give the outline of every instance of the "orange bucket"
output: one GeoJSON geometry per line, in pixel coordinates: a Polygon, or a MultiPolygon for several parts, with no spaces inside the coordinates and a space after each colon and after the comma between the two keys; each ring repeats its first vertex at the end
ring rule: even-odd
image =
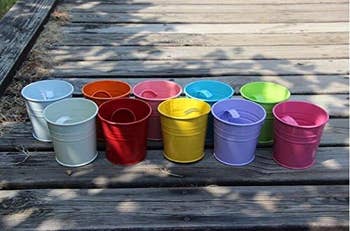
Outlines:
{"type": "Polygon", "coordinates": [[[130,95],[132,87],[127,83],[122,81],[114,80],[101,80],[99,81],[89,82],[83,86],[82,91],[84,97],[94,101],[98,106],[107,101],[118,98],[127,97],[130,95]]]}
{"type": "MultiPolygon", "coordinates": [[[[128,83],[122,81],[114,80],[100,80],[98,81],[90,82],[84,85],[82,89],[82,92],[85,98],[89,99],[95,102],[99,107],[103,103],[110,100],[120,98],[126,98],[130,95],[132,88],[128,83]]],[[[99,120],[96,120],[97,137],[99,141],[103,141],[104,138],[101,126],[99,120]]]]}

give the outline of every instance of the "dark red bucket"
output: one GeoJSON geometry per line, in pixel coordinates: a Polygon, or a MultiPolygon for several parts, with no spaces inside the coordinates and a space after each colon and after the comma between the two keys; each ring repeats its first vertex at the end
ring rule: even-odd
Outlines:
{"type": "Polygon", "coordinates": [[[98,116],[100,120],[106,143],[106,155],[108,160],[115,164],[128,165],[135,164],[145,159],[146,153],[148,121],[152,111],[150,105],[141,100],[135,99],[122,98],[120,99],[115,99],[104,103],[100,106],[98,116]]]}

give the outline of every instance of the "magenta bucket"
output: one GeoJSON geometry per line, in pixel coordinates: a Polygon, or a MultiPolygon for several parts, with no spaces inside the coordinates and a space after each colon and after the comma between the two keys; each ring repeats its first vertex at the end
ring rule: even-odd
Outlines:
{"type": "Polygon", "coordinates": [[[317,149],[320,142],[324,127],[329,119],[329,115],[325,110],[318,106],[307,102],[297,101],[287,101],[276,105],[273,109],[273,115],[275,116],[274,125],[274,138],[273,157],[276,162],[282,166],[293,169],[305,169],[310,167],[315,163],[317,149]]]}
{"type": "Polygon", "coordinates": [[[258,138],[266,116],[266,113],[263,107],[258,104],[251,101],[240,99],[229,99],[227,100],[219,101],[213,105],[211,111],[214,117],[214,155],[217,160],[225,164],[233,166],[242,166],[248,164],[254,160],[256,147],[258,142],[258,138]]]}
{"type": "Polygon", "coordinates": [[[165,100],[178,97],[181,94],[182,90],[181,86],[174,82],[165,80],[150,80],[141,82],[134,86],[133,91],[135,97],[144,101],[148,103],[152,107],[152,112],[151,116],[149,120],[148,129],[147,140],[162,140],[162,137],[160,121],[160,117],[159,113],[157,109],[159,104],[165,100]]]}

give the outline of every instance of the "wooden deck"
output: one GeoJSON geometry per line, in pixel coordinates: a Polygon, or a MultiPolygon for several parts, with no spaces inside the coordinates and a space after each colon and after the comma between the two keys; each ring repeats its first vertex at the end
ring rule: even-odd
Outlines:
{"type": "MultiPolygon", "coordinates": [[[[0,124],[3,133],[0,140],[0,230],[7,230],[87,230],[311,230],[349,230],[349,105],[348,50],[349,46],[348,1],[342,0],[98,0],[29,0],[26,7],[32,7],[29,3],[43,5],[44,11],[28,11],[42,15],[41,20],[31,28],[31,34],[13,42],[22,46],[0,46],[0,52],[10,48],[17,51],[11,56],[6,56],[6,68],[0,68],[0,73],[7,78],[1,82],[8,82],[15,67],[24,55],[30,41],[55,3],[58,10],[68,12],[69,20],[58,27],[57,39],[48,51],[54,64],[48,77],[68,80],[75,85],[75,96],[81,96],[81,86],[88,81],[105,78],[119,79],[132,84],[150,78],[161,78],[174,80],[183,86],[196,79],[214,79],[229,83],[237,91],[245,83],[259,80],[280,83],[288,87],[292,93],[292,99],[308,100],[324,107],[330,114],[331,118],[325,130],[317,155],[317,163],[311,168],[303,171],[289,170],[278,166],[272,159],[272,147],[258,147],[255,161],[245,167],[231,167],[220,164],[212,157],[212,145],[207,143],[205,159],[193,164],[174,164],[162,158],[162,143],[149,141],[147,159],[138,165],[127,167],[115,166],[107,161],[101,145],[98,160],[87,166],[71,169],[60,166],[55,162],[52,144],[35,141],[31,135],[30,122],[21,123],[15,122],[0,124]]],[[[4,29],[0,26],[0,42],[2,37],[4,29]]],[[[30,33],[19,30],[20,35],[30,33]]]]}

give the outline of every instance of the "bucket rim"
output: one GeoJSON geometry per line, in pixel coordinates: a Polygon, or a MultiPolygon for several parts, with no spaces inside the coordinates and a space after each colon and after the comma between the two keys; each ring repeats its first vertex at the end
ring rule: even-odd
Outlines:
{"type": "Polygon", "coordinates": [[[186,85],[185,84],[184,91],[185,95],[191,98],[196,99],[207,102],[212,103],[214,103],[218,101],[228,99],[232,97],[234,95],[235,91],[233,87],[232,87],[228,84],[224,82],[216,80],[197,80],[192,82],[191,82],[186,85]],[[229,95],[229,96],[226,97],[221,99],[213,99],[209,100],[201,98],[196,97],[189,94],[187,90],[190,86],[200,83],[201,82],[212,82],[219,83],[219,84],[227,86],[231,91],[229,95]]]}
{"type": "Polygon", "coordinates": [[[131,125],[139,123],[144,121],[150,117],[152,113],[152,107],[146,102],[145,102],[142,100],[131,98],[117,98],[105,102],[100,105],[99,108],[97,115],[99,119],[108,124],[117,125],[131,125]],[[115,101],[122,101],[120,100],[137,101],[138,101],[146,105],[149,109],[149,113],[143,118],[142,119],[131,122],[122,123],[118,122],[114,122],[106,119],[101,116],[100,113],[101,108],[106,106],[108,104],[115,101]]]}
{"type": "Polygon", "coordinates": [[[158,79],[154,79],[152,80],[147,80],[139,82],[132,88],[132,93],[133,93],[135,97],[145,100],[150,101],[164,101],[168,99],[171,99],[179,97],[182,93],[183,90],[181,85],[177,83],[174,81],[158,79]],[[179,87],[180,90],[179,91],[176,95],[170,97],[164,98],[153,98],[145,97],[135,93],[135,88],[145,83],[152,82],[159,82],[159,81],[163,82],[167,82],[175,85],[179,87]]]}
{"type": "Polygon", "coordinates": [[[108,79],[104,79],[102,80],[98,80],[89,82],[83,85],[81,91],[84,96],[85,97],[98,100],[110,100],[125,97],[131,94],[132,88],[130,84],[124,81],[108,79]],[[107,82],[120,83],[125,84],[129,88],[128,92],[119,96],[109,97],[103,97],[93,96],[85,93],[85,89],[92,84],[96,83],[100,83],[101,82],[107,82]]]}
{"type": "Polygon", "coordinates": [[[257,103],[266,104],[274,104],[282,102],[287,100],[290,98],[291,94],[290,90],[286,87],[280,84],[274,82],[264,81],[256,81],[254,82],[250,82],[245,84],[241,87],[239,91],[242,97],[251,101],[253,101],[257,103]],[[262,84],[278,86],[278,87],[286,89],[287,95],[284,99],[278,100],[272,100],[270,101],[253,99],[249,96],[248,96],[244,93],[244,89],[252,85],[256,85],[254,84],[262,84]]]}
{"type": "Polygon", "coordinates": [[[73,94],[74,90],[74,86],[70,83],[66,81],[62,80],[59,80],[53,79],[51,80],[41,80],[33,82],[29,84],[22,88],[21,93],[22,96],[25,100],[33,102],[37,102],[42,103],[58,101],[68,97],[69,96],[73,94]],[[45,100],[46,99],[37,99],[29,97],[24,94],[24,91],[30,87],[44,82],[58,82],[65,85],[70,87],[70,89],[68,93],[59,97],[54,98],[45,100]]]}
{"type": "Polygon", "coordinates": [[[274,117],[275,118],[280,122],[291,127],[304,128],[316,128],[324,126],[329,120],[329,114],[325,109],[320,106],[307,101],[303,101],[293,100],[292,101],[288,101],[279,103],[274,106],[272,110],[274,117]],[[317,125],[292,125],[286,122],[276,115],[276,112],[275,112],[277,108],[286,103],[301,103],[305,104],[310,105],[319,109],[323,112],[324,112],[326,116],[326,121],[325,119],[324,123],[317,125]]]}
{"type": "Polygon", "coordinates": [[[214,117],[216,119],[223,123],[230,125],[245,127],[250,126],[256,125],[265,121],[267,113],[265,109],[259,104],[245,99],[233,98],[235,99],[228,99],[219,101],[213,105],[211,109],[211,113],[214,117]],[[224,102],[226,101],[242,101],[247,102],[253,104],[259,108],[264,112],[264,116],[260,119],[257,121],[252,123],[242,124],[231,122],[224,120],[217,116],[214,112],[214,108],[219,104],[224,102]]]}
{"type": "Polygon", "coordinates": [[[69,126],[73,126],[85,123],[85,122],[89,121],[97,115],[99,109],[97,105],[94,101],[88,99],[82,98],[78,97],[80,98],[69,98],[58,101],[51,104],[46,107],[43,112],[44,114],[44,119],[49,123],[53,125],[60,126],[68,127],[69,126]],[[47,118],[47,111],[52,107],[60,103],[64,103],[66,101],[85,101],[91,103],[95,108],[96,109],[94,113],[89,117],[85,119],[78,122],[63,124],[52,121],[47,118]]]}
{"type": "Polygon", "coordinates": [[[199,118],[203,116],[208,115],[210,112],[211,107],[210,106],[207,102],[197,99],[193,98],[179,97],[180,98],[175,98],[166,100],[162,102],[158,105],[157,110],[161,115],[166,117],[168,118],[180,120],[187,120],[199,118]],[[187,100],[196,101],[205,104],[207,107],[207,109],[204,114],[203,112],[201,115],[189,117],[183,118],[184,117],[175,116],[171,116],[166,113],[165,113],[158,109],[162,106],[160,105],[162,105],[172,100],[187,100]]]}

